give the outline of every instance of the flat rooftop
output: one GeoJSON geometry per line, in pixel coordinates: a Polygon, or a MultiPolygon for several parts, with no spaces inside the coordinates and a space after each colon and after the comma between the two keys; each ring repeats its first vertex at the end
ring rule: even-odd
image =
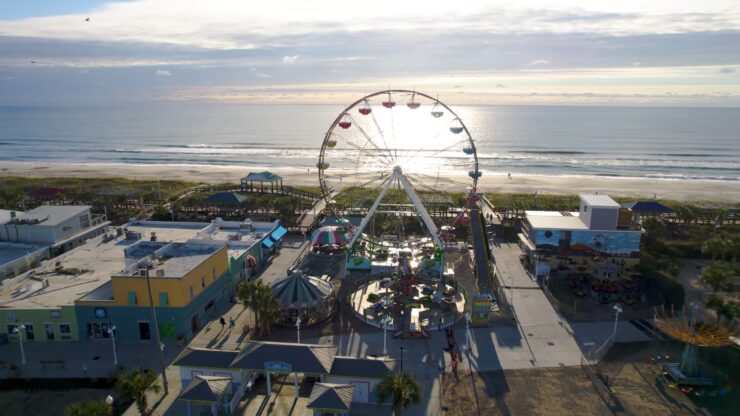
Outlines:
{"type": "Polygon", "coordinates": [[[184,242],[195,237],[200,230],[207,224],[205,223],[191,223],[175,222],[171,225],[163,225],[157,222],[141,222],[134,225],[128,224],[122,227],[130,231],[141,233],[142,237],[142,241],[150,241],[151,237],[151,233],[155,233],[157,241],[168,242],[184,242]],[[190,224],[188,227],[186,224],[190,224]]]}
{"type": "MultiPolygon", "coordinates": [[[[224,246],[223,244],[203,244],[181,243],[172,243],[167,245],[157,252],[157,258],[151,261],[150,277],[181,278],[203,262],[224,246]]],[[[138,276],[138,269],[130,273],[119,274],[115,277],[132,276],[138,276]]]]}
{"type": "Polygon", "coordinates": [[[90,210],[91,206],[55,205],[43,205],[25,212],[18,212],[17,215],[16,220],[20,222],[38,220],[38,225],[49,226],[55,226],[73,217],[84,214],[90,210]]]}
{"type": "Polygon", "coordinates": [[[607,195],[597,194],[580,194],[579,198],[593,207],[612,208],[620,208],[621,206],[615,201],[607,195]]]}
{"type": "Polygon", "coordinates": [[[578,216],[568,215],[554,211],[525,211],[526,217],[532,228],[537,229],[562,230],[588,230],[588,228],[581,220],[578,216]]]}
{"type": "Polygon", "coordinates": [[[12,243],[0,242],[0,266],[13,262],[27,255],[38,251],[39,250],[48,249],[49,246],[24,243],[12,243]]]}
{"type": "Polygon", "coordinates": [[[210,223],[202,222],[170,222],[148,221],[133,221],[123,227],[130,231],[141,232],[143,240],[150,241],[152,231],[156,233],[157,241],[178,242],[185,242],[192,239],[240,242],[245,245],[252,245],[265,235],[272,232],[278,226],[278,222],[255,222],[250,220],[240,221],[215,221],[210,223]]]}
{"type": "Polygon", "coordinates": [[[72,305],[74,301],[110,281],[111,276],[121,271],[124,266],[124,248],[131,243],[122,237],[103,243],[103,236],[88,240],[85,244],[59,256],[42,262],[41,266],[16,278],[4,280],[0,289],[0,308],[32,309],[41,308],[56,308],[66,305],[72,305]]]}

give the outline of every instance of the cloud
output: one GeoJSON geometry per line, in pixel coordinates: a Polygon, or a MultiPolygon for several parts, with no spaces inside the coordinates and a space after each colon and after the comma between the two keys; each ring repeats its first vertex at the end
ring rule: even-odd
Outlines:
{"type": "Polygon", "coordinates": [[[165,76],[167,77],[172,76],[172,72],[169,70],[157,70],[155,73],[156,76],[165,76]]]}
{"type": "Polygon", "coordinates": [[[255,72],[252,74],[256,77],[263,78],[272,78],[272,75],[264,73],[255,72]]]}
{"type": "Polygon", "coordinates": [[[545,66],[550,65],[550,62],[548,60],[540,59],[539,59],[531,61],[528,65],[531,66],[545,66]]]}
{"type": "Polygon", "coordinates": [[[728,74],[734,73],[736,72],[735,68],[729,67],[724,67],[719,70],[719,73],[728,74]]]}
{"type": "Polygon", "coordinates": [[[636,61],[632,63],[632,66],[637,67],[641,65],[641,63],[637,61],[636,61]]]}
{"type": "Polygon", "coordinates": [[[283,56],[282,61],[283,63],[287,63],[288,64],[293,63],[297,61],[299,57],[299,55],[294,55],[290,56],[286,55],[287,56],[283,56]]]}
{"type": "Polygon", "coordinates": [[[498,88],[503,89],[501,88],[506,88],[506,85],[502,84],[499,83],[498,85],[497,83],[495,87],[498,88]]]}

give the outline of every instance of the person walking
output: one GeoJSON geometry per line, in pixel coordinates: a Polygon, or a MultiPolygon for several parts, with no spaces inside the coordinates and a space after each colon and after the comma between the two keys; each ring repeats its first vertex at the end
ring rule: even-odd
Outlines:
{"type": "Polygon", "coordinates": [[[230,330],[233,330],[234,328],[236,323],[234,318],[233,317],[229,317],[229,326],[230,330]]]}
{"type": "Polygon", "coordinates": [[[223,329],[224,331],[226,322],[223,316],[220,319],[220,323],[222,327],[222,331],[223,329]]]}

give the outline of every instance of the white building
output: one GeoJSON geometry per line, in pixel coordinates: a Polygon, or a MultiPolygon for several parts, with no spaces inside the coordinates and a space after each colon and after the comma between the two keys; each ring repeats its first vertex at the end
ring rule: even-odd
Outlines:
{"type": "Polygon", "coordinates": [[[43,205],[29,211],[18,213],[11,211],[6,220],[0,220],[0,241],[4,242],[37,244],[50,246],[52,253],[57,254],[68,250],[81,244],[87,239],[98,235],[104,232],[104,227],[110,224],[103,215],[91,215],[89,206],[55,206],[43,205]]]}

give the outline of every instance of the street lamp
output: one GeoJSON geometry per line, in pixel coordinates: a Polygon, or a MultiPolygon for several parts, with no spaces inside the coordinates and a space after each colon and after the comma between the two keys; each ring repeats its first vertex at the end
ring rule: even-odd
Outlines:
{"type": "Polygon", "coordinates": [[[118,361],[116,348],[115,339],[115,331],[117,330],[117,326],[114,324],[109,327],[107,332],[111,338],[112,342],[113,354],[114,362],[114,366],[118,365],[118,361]]]}
{"type": "Polygon", "coordinates": [[[403,358],[404,348],[401,344],[400,349],[400,372],[403,373],[403,358]]]}
{"type": "Polygon", "coordinates": [[[27,362],[23,345],[23,332],[26,328],[26,327],[23,323],[19,324],[14,328],[13,333],[18,334],[19,338],[19,343],[21,355],[21,364],[26,364],[27,362]]]}
{"type": "Polygon", "coordinates": [[[382,322],[384,335],[384,343],[383,354],[385,357],[388,353],[387,352],[387,331],[388,325],[390,322],[390,316],[386,316],[381,322],[382,322]]]}
{"type": "Polygon", "coordinates": [[[466,324],[466,341],[464,349],[468,352],[471,348],[470,343],[470,328],[471,318],[469,312],[466,312],[464,316],[465,316],[466,324]]]}
{"type": "Polygon", "coordinates": [[[613,306],[613,310],[615,311],[615,321],[614,325],[613,336],[612,335],[613,340],[616,340],[616,334],[619,314],[623,312],[623,309],[618,303],[613,306]]]}
{"type": "Polygon", "coordinates": [[[301,319],[299,315],[296,320],[295,327],[296,325],[297,331],[297,343],[299,344],[301,343],[300,336],[300,329],[301,319]]]}

